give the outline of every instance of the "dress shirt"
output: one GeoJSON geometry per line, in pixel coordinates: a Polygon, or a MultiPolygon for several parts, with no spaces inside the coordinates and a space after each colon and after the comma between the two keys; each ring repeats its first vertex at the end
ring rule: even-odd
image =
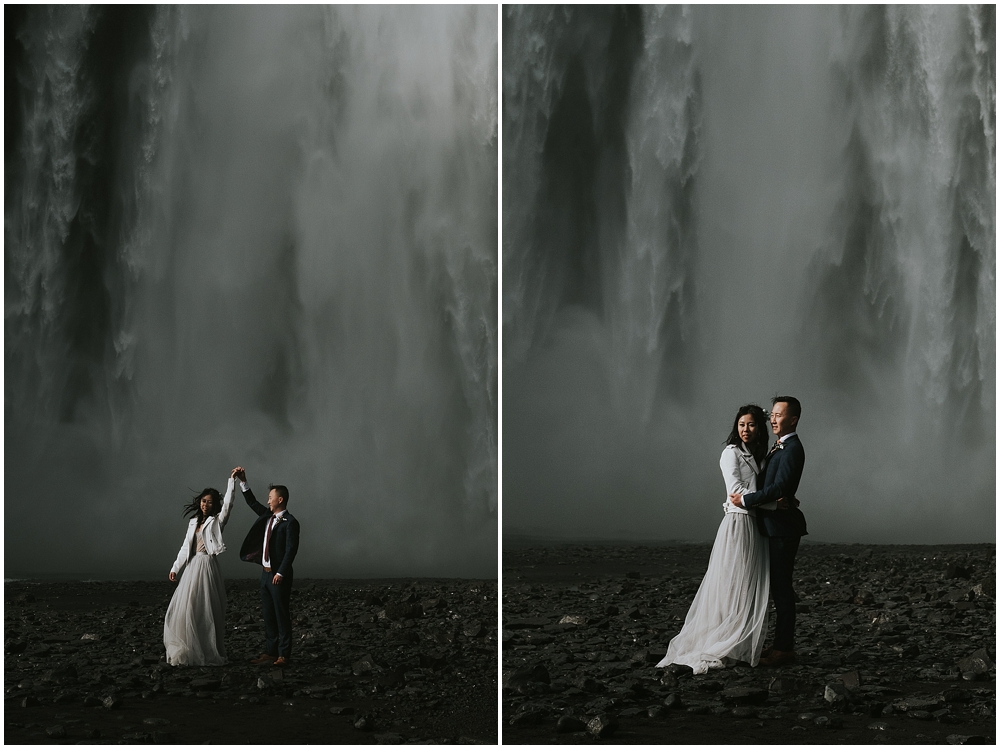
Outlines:
{"type": "MultiPolygon", "coordinates": [[[[262,552],[262,565],[265,567],[271,567],[268,551],[269,532],[266,527],[264,537],[262,552]]],[[[269,527],[273,522],[276,526],[278,520],[285,514],[286,510],[282,510],[273,514],[272,518],[268,520],[269,527]]],[[[247,482],[240,480],[241,491],[246,492],[249,488],[247,482]]],[[[273,534],[273,525],[270,530],[273,534]]]]}
{"type": "Polygon", "coordinates": [[[270,539],[270,534],[273,534],[274,530],[274,526],[276,526],[278,521],[285,512],[285,509],[277,513],[274,513],[268,521],[268,525],[271,526],[269,534],[266,528],[265,532],[262,557],[263,566],[267,567],[271,566],[268,549],[268,542],[270,539]]]}

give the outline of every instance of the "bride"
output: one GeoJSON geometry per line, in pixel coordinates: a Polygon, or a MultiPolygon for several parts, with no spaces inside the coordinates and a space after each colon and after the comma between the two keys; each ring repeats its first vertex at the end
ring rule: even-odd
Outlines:
{"type": "Polygon", "coordinates": [[[164,624],[164,643],[168,663],[172,665],[222,665],[227,661],[224,640],[226,601],[224,582],[216,556],[226,550],[221,534],[232,510],[234,479],[231,474],[224,500],[215,488],[206,488],[185,507],[184,515],[192,515],[183,543],[169,574],[171,582],[180,580],[167,609],[164,624]]]}
{"type": "MultiPolygon", "coordinates": [[[[723,657],[757,666],[762,651],[769,591],[769,553],[767,540],[758,532],[754,512],[732,505],[727,498],[724,507],[725,513],[712,550],[707,571],[691,605],[680,633],[671,640],[665,657],[657,665],[679,664],[690,666],[696,674],[704,674],[711,668],[723,668],[723,657]]],[[[755,492],[768,442],[765,413],[758,405],[747,405],[740,408],[720,460],[720,464],[728,493],[755,492]]],[[[772,502],[763,509],[776,509],[777,503],[772,502]]]]}

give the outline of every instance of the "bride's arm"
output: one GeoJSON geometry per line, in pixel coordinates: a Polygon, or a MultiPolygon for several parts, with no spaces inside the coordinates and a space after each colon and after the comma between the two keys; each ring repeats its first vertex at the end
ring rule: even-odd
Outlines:
{"type": "Polygon", "coordinates": [[[720,461],[720,465],[727,489],[727,494],[744,494],[751,490],[749,482],[743,481],[740,476],[739,459],[734,449],[727,447],[723,451],[720,461]]]}
{"type": "Polygon", "coordinates": [[[218,517],[220,528],[224,528],[232,511],[235,480],[232,475],[228,482],[227,490],[223,502],[222,508],[218,517]]]}
{"type": "Polygon", "coordinates": [[[186,564],[189,557],[190,543],[189,532],[185,532],[184,540],[181,546],[176,559],[170,570],[171,575],[179,576],[186,564]]]}

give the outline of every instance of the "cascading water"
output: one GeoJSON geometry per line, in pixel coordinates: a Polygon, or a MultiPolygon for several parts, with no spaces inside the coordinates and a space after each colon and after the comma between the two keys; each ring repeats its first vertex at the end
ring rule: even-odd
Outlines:
{"type": "Polygon", "coordinates": [[[637,9],[505,7],[503,19],[504,195],[504,531],[576,536],[708,539],[715,531],[724,495],[716,461],[737,408],[747,401],[767,404],[775,393],[797,395],[805,407],[800,428],[808,459],[799,495],[815,540],[879,542],[992,541],[995,516],[995,11],[994,7],[646,7],[637,9]]]}
{"type": "MultiPolygon", "coordinates": [[[[242,463],[260,499],[270,482],[287,484],[303,533],[298,575],[493,575],[495,568],[497,493],[497,26],[495,9],[486,7],[146,7],[123,10],[59,6],[8,13],[6,224],[6,495],[26,512],[21,533],[6,532],[7,574],[82,573],[128,576],[166,570],[185,527],[179,511],[190,490],[224,486],[230,467],[242,463]],[[12,84],[18,107],[10,115],[12,84]]],[[[237,549],[254,516],[238,505],[226,540],[237,549]]],[[[222,556],[226,575],[253,573],[232,554],[222,556]]]]}

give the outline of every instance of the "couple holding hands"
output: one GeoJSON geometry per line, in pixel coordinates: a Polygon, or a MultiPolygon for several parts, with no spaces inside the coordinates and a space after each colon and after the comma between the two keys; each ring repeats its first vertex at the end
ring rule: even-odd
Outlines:
{"type": "MultiPolygon", "coordinates": [[[[806,457],[796,429],[801,413],[800,401],[790,396],[776,396],[768,415],[756,404],[740,407],[720,460],[728,494],[723,517],[704,578],[688,612],[681,632],[671,640],[665,657],[657,667],[680,663],[700,674],[734,661],[771,667],[794,662],[795,595],[791,580],[800,538],[808,532],[796,495],[806,457]],[[769,596],[775,601],[776,619],[773,646],[763,648],[769,596]],[[777,439],[769,450],[766,423],[777,439]]],[[[185,538],[169,576],[172,581],[180,580],[165,615],[164,634],[167,662],[173,665],[222,665],[226,660],[224,637],[226,594],[216,556],[226,550],[221,535],[231,513],[235,480],[239,480],[245,501],[258,516],[240,548],[241,560],[262,565],[260,588],[265,631],[265,652],[251,662],[286,666],[291,654],[290,596],[293,579],[292,564],[298,548],[299,522],[287,511],[288,493],[286,486],[271,485],[266,506],[259,503],[248,485],[243,467],[232,470],[224,499],[216,489],[206,488],[184,510],[192,516],[185,538]]]]}
{"type": "Polygon", "coordinates": [[[164,642],[168,663],[172,665],[221,665],[227,661],[224,638],[226,603],[225,585],[216,556],[226,550],[222,534],[231,513],[235,481],[239,480],[244,500],[258,516],[239,549],[241,560],[262,566],[260,589],[265,632],[265,652],[251,662],[257,664],[287,665],[291,655],[291,630],[290,601],[293,578],[292,564],[298,549],[300,523],[286,510],[290,492],[284,485],[270,485],[266,506],[258,502],[247,483],[245,470],[239,466],[232,470],[224,498],[215,488],[206,488],[185,507],[184,514],[192,516],[184,539],[168,578],[179,583],[171,599],[164,621],[164,642]]]}
{"type": "Polygon", "coordinates": [[[770,415],[754,404],[740,407],[720,460],[728,496],[724,504],[725,514],[713,547],[707,571],[692,603],[680,633],[671,640],[665,657],[656,667],[678,664],[690,666],[697,675],[725,665],[723,659],[764,666],[776,666],[794,663],[795,594],[792,585],[794,562],[801,536],[807,535],[806,524],[795,497],[805,462],[805,452],[796,432],[801,410],[800,402],[792,396],[775,396],[770,415]],[[776,615],[773,645],[763,648],[769,595],[774,600],[776,615]],[[777,440],[768,450],[767,419],[777,440]]]}

